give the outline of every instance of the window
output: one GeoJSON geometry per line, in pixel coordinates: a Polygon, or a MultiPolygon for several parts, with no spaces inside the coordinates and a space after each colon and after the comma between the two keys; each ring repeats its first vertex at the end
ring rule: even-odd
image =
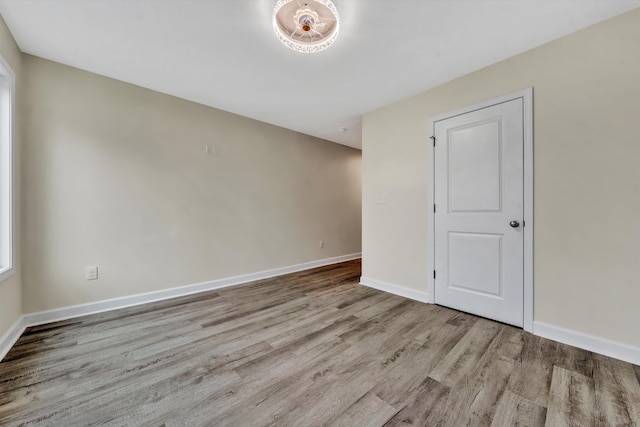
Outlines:
{"type": "Polygon", "coordinates": [[[0,55],[0,282],[14,273],[15,234],[14,230],[14,162],[13,158],[14,110],[14,99],[15,75],[5,60],[0,55]]]}

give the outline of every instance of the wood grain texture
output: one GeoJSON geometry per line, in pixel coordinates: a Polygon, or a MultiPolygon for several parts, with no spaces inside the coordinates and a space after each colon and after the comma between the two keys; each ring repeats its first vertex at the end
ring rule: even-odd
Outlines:
{"type": "Polygon", "coordinates": [[[516,328],[438,306],[420,303],[358,285],[361,264],[352,261],[205,293],[29,328],[0,365],[0,426],[86,426],[90,425],[165,426],[333,425],[357,426],[566,425],[640,425],[640,367],[530,335],[516,328]]]}
{"type": "Polygon", "coordinates": [[[602,425],[640,425],[640,386],[632,365],[627,363],[599,355],[594,355],[595,398],[598,423],[602,425]]]}
{"type": "Polygon", "coordinates": [[[515,426],[537,426],[545,424],[547,410],[543,407],[539,406],[523,397],[507,390],[502,396],[498,405],[490,427],[515,426]]]}
{"type": "Polygon", "coordinates": [[[556,366],[553,371],[553,375],[551,385],[550,397],[547,410],[546,425],[551,426],[595,426],[594,407],[595,400],[594,385],[594,380],[579,373],[556,366]]]}
{"type": "Polygon", "coordinates": [[[398,412],[395,408],[385,402],[373,393],[368,392],[335,419],[329,423],[330,426],[335,427],[379,426],[384,424],[398,412]]]}
{"type": "Polygon", "coordinates": [[[511,376],[507,389],[508,390],[542,407],[546,407],[547,405],[552,377],[555,355],[558,347],[558,343],[530,334],[522,334],[523,346],[522,351],[517,361],[518,367],[511,376]]]}

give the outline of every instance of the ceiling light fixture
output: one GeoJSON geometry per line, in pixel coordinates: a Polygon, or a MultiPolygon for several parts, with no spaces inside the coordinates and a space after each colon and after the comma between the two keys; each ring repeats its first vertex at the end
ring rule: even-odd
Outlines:
{"type": "Polygon", "coordinates": [[[282,43],[293,50],[305,53],[312,53],[321,51],[332,45],[338,36],[339,28],[339,14],[332,0],[278,0],[273,10],[273,26],[275,34],[282,43]]]}

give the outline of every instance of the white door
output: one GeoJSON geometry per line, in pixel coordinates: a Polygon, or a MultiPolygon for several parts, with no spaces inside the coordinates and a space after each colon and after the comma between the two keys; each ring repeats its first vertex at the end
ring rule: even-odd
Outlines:
{"type": "Polygon", "coordinates": [[[518,326],[523,327],[523,221],[523,99],[519,98],[434,122],[434,170],[435,183],[434,187],[435,279],[435,303],[518,326]]]}

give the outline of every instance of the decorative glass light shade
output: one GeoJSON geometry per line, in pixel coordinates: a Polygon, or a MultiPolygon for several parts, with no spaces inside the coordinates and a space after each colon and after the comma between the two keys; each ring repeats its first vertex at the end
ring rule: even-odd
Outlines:
{"type": "Polygon", "coordinates": [[[322,51],[332,45],[338,36],[339,28],[339,14],[332,0],[278,0],[273,12],[273,26],[275,34],[284,45],[298,52],[309,53],[322,51]]]}

